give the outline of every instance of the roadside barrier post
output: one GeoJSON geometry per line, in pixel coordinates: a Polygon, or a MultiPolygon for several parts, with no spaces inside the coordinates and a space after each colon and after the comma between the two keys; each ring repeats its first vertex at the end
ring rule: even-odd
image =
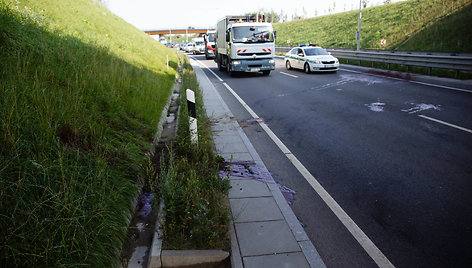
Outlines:
{"type": "Polygon", "coordinates": [[[193,145],[194,144],[198,143],[197,121],[196,116],[195,94],[191,89],[190,89],[187,89],[186,92],[187,100],[187,104],[189,119],[189,125],[191,137],[191,141],[193,145]]]}

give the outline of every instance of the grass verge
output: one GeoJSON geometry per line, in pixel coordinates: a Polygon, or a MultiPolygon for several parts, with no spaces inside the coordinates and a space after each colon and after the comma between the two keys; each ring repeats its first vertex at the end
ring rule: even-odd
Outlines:
{"type": "Polygon", "coordinates": [[[176,73],[177,59],[174,53],[114,15],[93,0],[34,1],[0,0],[0,238],[0,267],[75,267],[79,266],[110,267],[118,265],[120,251],[132,211],[131,204],[145,175],[145,151],[152,139],[165,103],[170,94],[176,73]],[[171,69],[166,69],[166,54],[169,54],[171,69]]]}
{"type": "Polygon", "coordinates": [[[206,116],[201,95],[194,72],[186,57],[183,62],[182,81],[183,81],[180,99],[180,110],[177,135],[173,148],[168,150],[167,154],[171,156],[165,159],[161,156],[158,175],[158,186],[159,192],[165,203],[166,216],[164,226],[164,247],[168,249],[229,249],[230,242],[228,232],[229,217],[227,199],[227,192],[230,188],[228,178],[219,178],[219,171],[224,162],[223,158],[215,154],[209,120],[206,116]],[[195,92],[198,127],[198,144],[191,144],[186,99],[185,89],[191,89],[195,92]]]}

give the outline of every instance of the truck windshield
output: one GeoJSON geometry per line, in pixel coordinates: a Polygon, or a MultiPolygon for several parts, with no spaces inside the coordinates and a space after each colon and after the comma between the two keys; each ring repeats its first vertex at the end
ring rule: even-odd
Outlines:
{"type": "Polygon", "coordinates": [[[214,42],[215,40],[215,33],[211,33],[209,34],[208,35],[208,41],[210,42],[214,42]]]}
{"type": "Polygon", "coordinates": [[[232,34],[234,43],[255,43],[274,42],[273,31],[271,27],[265,26],[243,26],[239,27],[233,27],[233,32],[232,34]]]}

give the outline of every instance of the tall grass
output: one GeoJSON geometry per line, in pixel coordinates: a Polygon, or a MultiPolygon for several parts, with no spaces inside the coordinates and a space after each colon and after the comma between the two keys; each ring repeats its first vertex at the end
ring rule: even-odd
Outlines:
{"type": "Polygon", "coordinates": [[[195,74],[187,59],[185,59],[182,72],[183,84],[181,89],[179,124],[174,148],[171,156],[166,165],[161,164],[159,176],[159,187],[161,195],[165,202],[166,216],[164,227],[164,237],[165,247],[169,249],[229,249],[228,227],[229,217],[227,201],[227,192],[230,188],[228,179],[220,179],[219,174],[220,164],[223,164],[224,159],[215,155],[213,145],[209,119],[205,115],[201,93],[199,89],[195,74]],[[191,144],[185,91],[188,87],[196,93],[196,102],[198,126],[198,144],[191,144]]]}
{"type": "Polygon", "coordinates": [[[131,212],[131,200],[135,197],[143,174],[144,152],[152,138],[176,73],[175,69],[166,70],[165,58],[168,53],[173,67],[177,65],[176,55],[92,1],[81,0],[45,1],[12,1],[0,0],[0,246],[0,267],[35,267],[80,266],[109,267],[116,264],[131,212]]]}
{"type": "MultiPolygon", "coordinates": [[[[408,1],[362,9],[361,48],[366,49],[395,49],[407,39],[439,19],[456,11],[471,3],[471,0],[410,0],[408,1]],[[380,41],[385,38],[387,42],[385,47],[381,46],[380,41]]],[[[357,47],[356,35],[358,20],[358,11],[350,11],[342,13],[307,19],[275,24],[274,26],[277,31],[278,38],[276,42],[277,46],[286,46],[286,40],[291,40],[292,44],[315,42],[324,47],[341,48],[349,48],[353,49],[357,47]]],[[[457,41],[460,36],[455,36],[453,40],[457,41]]],[[[466,18],[471,21],[470,12],[466,18]]],[[[450,25],[451,28],[458,27],[457,25],[450,25]]]]}

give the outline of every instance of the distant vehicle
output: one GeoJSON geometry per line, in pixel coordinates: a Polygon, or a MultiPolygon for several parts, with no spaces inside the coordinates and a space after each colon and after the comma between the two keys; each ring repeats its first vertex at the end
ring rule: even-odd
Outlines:
{"type": "Polygon", "coordinates": [[[264,21],[264,15],[248,15],[246,16],[227,16],[217,23],[216,36],[215,60],[220,71],[226,70],[231,74],[236,71],[241,72],[257,72],[262,71],[264,75],[269,75],[271,71],[275,69],[275,33],[271,24],[264,21]]]}
{"type": "Polygon", "coordinates": [[[204,38],[202,37],[197,37],[199,38],[195,38],[192,40],[193,44],[193,54],[201,54],[205,53],[205,45],[204,38]]]}
{"type": "Polygon", "coordinates": [[[188,41],[186,48],[185,46],[185,51],[189,53],[193,53],[194,45],[194,44],[191,40],[189,43],[188,41]]]}
{"type": "Polygon", "coordinates": [[[187,45],[187,43],[183,42],[184,43],[180,43],[180,50],[185,51],[185,49],[187,45]]]}
{"type": "Polygon", "coordinates": [[[159,42],[164,45],[168,44],[167,43],[167,39],[164,37],[160,37],[159,42]]]}
{"type": "Polygon", "coordinates": [[[206,59],[213,58],[215,57],[215,41],[216,31],[208,31],[207,34],[204,35],[205,45],[205,55],[206,59]]]}
{"type": "Polygon", "coordinates": [[[286,69],[293,69],[291,68],[303,69],[306,73],[315,72],[326,72],[324,71],[332,72],[336,72],[339,68],[339,63],[338,59],[329,54],[325,49],[319,47],[315,44],[306,44],[298,46],[292,49],[286,54],[284,59],[285,63],[286,69]]]}

